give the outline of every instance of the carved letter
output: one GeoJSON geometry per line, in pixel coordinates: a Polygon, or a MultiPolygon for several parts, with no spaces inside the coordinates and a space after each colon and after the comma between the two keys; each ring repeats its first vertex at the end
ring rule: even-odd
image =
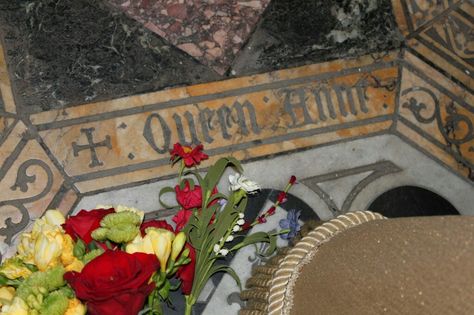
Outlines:
{"type": "Polygon", "coordinates": [[[224,105],[220,107],[217,111],[218,116],[220,125],[222,130],[222,134],[224,139],[230,139],[231,135],[229,134],[228,129],[232,127],[232,125],[237,123],[240,129],[241,134],[245,135],[249,135],[249,128],[247,125],[245,113],[243,108],[247,109],[250,122],[250,127],[255,134],[259,134],[261,130],[257,122],[256,113],[253,104],[247,100],[242,104],[236,100],[233,105],[232,109],[224,105]],[[232,110],[234,110],[237,116],[237,117],[232,116],[232,110]]]}
{"type": "Polygon", "coordinates": [[[168,152],[170,147],[171,131],[163,118],[157,113],[152,113],[154,114],[149,115],[146,121],[143,133],[143,135],[147,141],[150,145],[157,153],[164,154],[168,152]],[[163,140],[163,145],[161,149],[158,145],[155,140],[151,126],[153,118],[157,118],[160,123],[162,132],[163,140]]]}
{"type": "Polygon", "coordinates": [[[200,144],[200,142],[198,138],[197,137],[196,129],[193,116],[192,115],[189,111],[185,111],[184,116],[188,123],[190,135],[191,137],[191,141],[187,141],[184,133],[184,129],[181,118],[178,114],[174,113],[173,117],[175,121],[178,133],[180,143],[183,145],[191,146],[200,144]]]}
{"type": "Polygon", "coordinates": [[[313,122],[306,105],[306,98],[305,91],[302,87],[294,90],[287,89],[282,91],[287,94],[285,95],[284,104],[285,111],[291,116],[292,120],[292,124],[286,125],[290,128],[300,127],[313,122]],[[303,122],[298,124],[298,118],[295,112],[295,108],[300,108],[303,113],[303,122]],[[298,101],[293,104],[291,100],[293,94],[298,97],[298,101]]]}
{"type": "Polygon", "coordinates": [[[209,130],[213,130],[213,128],[211,124],[212,117],[214,116],[215,111],[207,108],[200,110],[199,117],[200,122],[202,131],[204,137],[204,141],[208,143],[212,143],[214,139],[209,135],[209,130]]]}

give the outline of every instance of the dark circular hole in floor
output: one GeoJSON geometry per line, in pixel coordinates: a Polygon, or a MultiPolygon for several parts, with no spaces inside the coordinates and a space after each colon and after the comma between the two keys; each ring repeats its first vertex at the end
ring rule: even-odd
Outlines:
{"type": "Polygon", "coordinates": [[[431,191],[419,187],[411,186],[402,186],[390,190],[382,194],[374,200],[368,208],[370,210],[380,213],[389,218],[400,217],[423,216],[448,215],[459,215],[459,213],[453,205],[441,196],[431,191]]]}

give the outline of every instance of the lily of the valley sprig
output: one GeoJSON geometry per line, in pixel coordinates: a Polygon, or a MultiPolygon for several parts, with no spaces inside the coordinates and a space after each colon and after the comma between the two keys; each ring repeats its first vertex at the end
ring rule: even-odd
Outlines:
{"type": "Polygon", "coordinates": [[[264,242],[270,245],[264,254],[269,255],[276,249],[276,235],[261,232],[245,235],[245,210],[247,205],[248,195],[258,193],[260,186],[243,175],[243,169],[239,161],[232,157],[221,158],[216,163],[209,167],[207,173],[203,176],[195,167],[208,156],[202,152],[203,148],[201,144],[195,148],[175,144],[174,149],[170,152],[172,164],[180,163],[178,183],[174,188],[170,187],[164,188],[160,193],[160,198],[164,193],[175,192],[178,203],[176,207],[180,208],[175,223],[182,228],[196,254],[194,279],[190,293],[186,295],[186,315],[191,314],[191,310],[204,287],[210,278],[218,272],[225,272],[232,276],[240,287],[240,279],[233,269],[225,263],[225,257],[248,245],[264,242]],[[234,169],[237,173],[229,177],[230,186],[229,193],[225,194],[217,190],[217,185],[224,173],[229,167],[234,169]]]}

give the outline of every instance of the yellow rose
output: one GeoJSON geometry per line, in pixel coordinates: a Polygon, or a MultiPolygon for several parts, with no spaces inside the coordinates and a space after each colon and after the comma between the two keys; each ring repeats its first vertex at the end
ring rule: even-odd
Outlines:
{"type": "Polygon", "coordinates": [[[69,300],[68,308],[64,314],[65,315],[85,315],[87,310],[84,304],[81,303],[78,299],[74,298],[69,300]]]}
{"type": "Polygon", "coordinates": [[[19,257],[16,257],[8,259],[0,266],[0,274],[1,274],[10,279],[13,280],[21,277],[26,278],[32,273],[24,264],[21,259],[17,258],[19,257]]]}
{"type": "Polygon", "coordinates": [[[15,289],[12,287],[2,286],[4,287],[0,287],[0,307],[2,307],[4,305],[10,305],[15,295],[15,289]]]}
{"type": "Polygon", "coordinates": [[[27,305],[21,298],[17,297],[15,297],[10,305],[4,305],[1,310],[0,315],[29,315],[29,309],[27,305]]]}

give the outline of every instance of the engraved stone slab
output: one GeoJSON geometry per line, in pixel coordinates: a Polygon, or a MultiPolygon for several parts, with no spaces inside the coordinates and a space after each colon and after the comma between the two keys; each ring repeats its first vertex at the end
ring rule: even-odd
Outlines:
{"type": "Polygon", "coordinates": [[[185,144],[205,144],[208,153],[216,158],[221,155],[231,154],[244,160],[297,150],[344,139],[381,132],[391,127],[395,104],[398,69],[394,63],[396,55],[390,54],[384,57],[376,58],[369,56],[355,60],[333,62],[214,83],[171,90],[32,115],[30,119],[46,144],[80,192],[86,193],[150,179],[157,179],[176,173],[168,167],[169,150],[176,141],[185,144]]]}
{"type": "MultiPolygon", "coordinates": [[[[11,236],[26,224],[21,218],[37,217],[48,208],[58,208],[67,213],[83,198],[104,197],[100,193],[116,191],[154,182],[164,184],[176,174],[176,170],[169,167],[169,150],[176,141],[185,144],[203,143],[211,158],[203,166],[224,155],[232,155],[246,163],[258,160],[261,169],[268,166],[268,159],[277,156],[295,156],[297,152],[311,150],[319,152],[322,148],[388,134],[416,148],[424,157],[443,167],[459,180],[453,187],[472,187],[473,143],[473,97],[464,86],[453,82],[410,52],[404,51],[347,60],[341,60],[207,84],[190,86],[17,117],[13,112],[2,112],[3,126],[3,140],[0,144],[2,192],[0,196],[2,215],[0,219],[9,227],[0,231],[5,236],[11,236]]],[[[299,159],[296,165],[291,164],[286,171],[283,161],[265,175],[258,169],[250,169],[252,173],[269,180],[263,184],[276,188],[285,185],[275,180],[275,172],[285,182],[292,171],[308,186],[302,191],[314,201],[322,200],[323,204],[316,203],[319,217],[327,218],[349,210],[357,203],[363,191],[369,188],[376,192],[381,186],[370,185],[382,178],[399,178],[399,173],[410,172],[426,188],[428,182],[423,174],[430,170],[414,162],[415,167],[404,168],[388,159],[366,160],[364,155],[346,146],[354,159],[344,167],[339,153],[309,160],[299,159]],[[332,198],[331,192],[341,181],[360,182],[339,196],[332,198]],[[319,161],[320,167],[310,175],[314,162],[319,161]]],[[[148,210],[158,210],[155,190],[144,199],[151,201],[148,210]]],[[[394,155],[401,145],[392,141],[382,149],[394,155]]],[[[134,204],[133,197],[122,201],[120,193],[114,200],[97,202],[134,204]]],[[[10,88],[5,84],[7,93],[2,92],[4,104],[10,88]]],[[[450,190],[448,186],[439,186],[436,191],[450,190]]],[[[135,189],[134,193],[142,197],[146,192],[135,189]]]]}

